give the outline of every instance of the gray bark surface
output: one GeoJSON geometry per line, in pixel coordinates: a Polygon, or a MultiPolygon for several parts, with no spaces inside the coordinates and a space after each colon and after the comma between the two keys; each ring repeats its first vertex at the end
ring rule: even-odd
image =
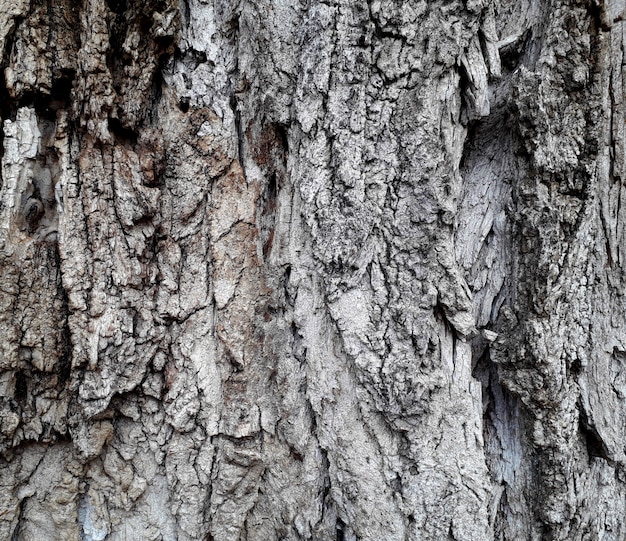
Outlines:
{"type": "Polygon", "coordinates": [[[625,179],[626,11],[623,0],[257,0],[0,0],[0,540],[415,541],[626,540],[626,220],[621,213],[625,179]]]}

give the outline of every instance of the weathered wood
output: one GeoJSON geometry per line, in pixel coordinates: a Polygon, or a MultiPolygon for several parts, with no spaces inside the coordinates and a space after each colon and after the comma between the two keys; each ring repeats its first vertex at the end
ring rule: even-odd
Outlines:
{"type": "Polygon", "coordinates": [[[623,0],[317,1],[106,0],[0,0],[0,538],[18,540],[455,540],[623,540],[626,536],[626,318],[622,187],[626,170],[624,91],[626,32],[623,0]]]}

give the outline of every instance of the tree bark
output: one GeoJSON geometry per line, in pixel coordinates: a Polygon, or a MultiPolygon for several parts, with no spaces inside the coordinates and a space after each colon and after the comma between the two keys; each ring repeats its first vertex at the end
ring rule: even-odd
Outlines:
{"type": "Polygon", "coordinates": [[[622,0],[301,0],[81,0],[0,0],[0,487],[0,540],[335,540],[339,541],[620,540],[626,539],[626,219],[621,213],[625,179],[626,9],[622,0]]]}

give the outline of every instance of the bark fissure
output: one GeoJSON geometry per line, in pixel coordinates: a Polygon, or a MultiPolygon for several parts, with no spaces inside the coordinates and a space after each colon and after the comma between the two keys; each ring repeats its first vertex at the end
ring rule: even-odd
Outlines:
{"type": "Polygon", "coordinates": [[[117,539],[316,540],[551,540],[620,539],[624,536],[626,372],[622,291],[624,139],[624,12],[619,1],[562,0],[305,2],[137,1],[0,0],[0,447],[1,451],[0,536],[9,539],[117,539]]]}

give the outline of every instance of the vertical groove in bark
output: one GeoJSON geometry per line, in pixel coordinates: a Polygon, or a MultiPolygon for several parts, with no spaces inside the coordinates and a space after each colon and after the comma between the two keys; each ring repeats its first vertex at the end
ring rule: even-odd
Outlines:
{"type": "Polygon", "coordinates": [[[618,0],[536,0],[312,2],[130,1],[0,0],[1,103],[0,262],[0,537],[10,539],[429,540],[622,539],[624,532],[624,337],[622,180],[624,175],[624,8],[618,0]]]}

